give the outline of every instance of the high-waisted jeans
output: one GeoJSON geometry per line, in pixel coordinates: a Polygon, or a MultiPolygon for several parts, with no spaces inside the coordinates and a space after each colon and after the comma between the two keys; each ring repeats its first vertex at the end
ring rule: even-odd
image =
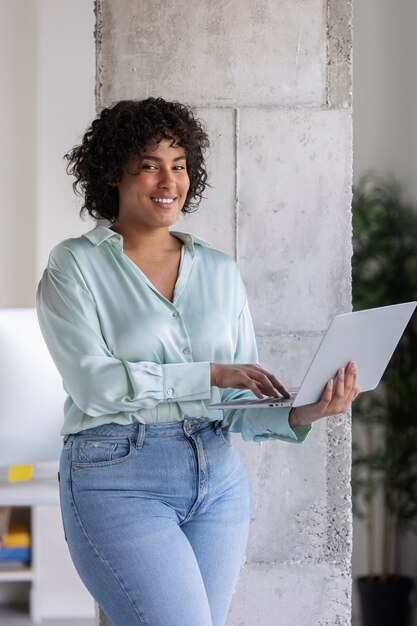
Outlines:
{"type": "Polygon", "coordinates": [[[65,438],[60,465],[60,495],[64,528],[72,559],[83,582],[115,626],[223,626],[245,553],[249,524],[249,498],[247,480],[237,452],[229,437],[218,425],[197,419],[186,419],[182,422],[153,425],[134,424],[126,426],[113,424],[96,427],[65,438]]]}

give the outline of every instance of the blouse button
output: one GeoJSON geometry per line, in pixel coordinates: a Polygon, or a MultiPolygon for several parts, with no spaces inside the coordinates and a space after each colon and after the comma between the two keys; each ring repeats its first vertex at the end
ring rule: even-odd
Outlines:
{"type": "Polygon", "coordinates": [[[174,318],[178,318],[179,317],[179,313],[176,311],[175,310],[172,314],[172,315],[174,318]]]}
{"type": "Polygon", "coordinates": [[[172,396],[173,394],[173,389],[171,388],[169,388],[166,393],[167,393],[167,396],[172,396]]]}
{"type": "Polygon", "coordinates": [[[187,347],[186,346],[183,350],[183,354],[188,354],[190,353],[190,349],[187,347]]]}

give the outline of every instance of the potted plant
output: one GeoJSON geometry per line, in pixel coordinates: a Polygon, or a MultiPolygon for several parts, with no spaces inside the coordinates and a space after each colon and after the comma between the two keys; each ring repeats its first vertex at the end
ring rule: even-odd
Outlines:
{"type": "MultiPolygon", "coordinates": [[[[401,545],[406,528],[416,529],[417,511],[417,403],[415,399],[417,391],[417,316],[413,315],[378,388],[359,397],[353,409],[354,431],[352,483],[354,499],[354,514],[365,516],[367,532],[367,574],[358,580],[364,626],[406,626],[409,598],[413,580],[401,575],[401,545]],[[378,549],[374,544],[375,517],[378,492],[382,505],[382,539],[378,549]],[[382,564],[380,569],[375,567],[377,557],[382,564]],[[361,438],[354,435],[360,431],[361,438]]],[[[353,249],[352,272],[354,309],[372,308],[417,299],[417,209],[404,200],[400,187],[394,179],[368,175],[360,180],[353,193],[353,249]]]]}

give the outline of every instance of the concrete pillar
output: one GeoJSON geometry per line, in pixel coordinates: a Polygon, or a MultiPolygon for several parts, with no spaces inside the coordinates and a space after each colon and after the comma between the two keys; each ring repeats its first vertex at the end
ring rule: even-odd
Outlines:
{"type": "MultiPolygon", "coordinates": [[[[331,316],[351,309],[350,259],[351,255],[351,0],[233,0],[195,3],[188,0],[152,2],[97,0],[97,102],[99,109],[120,99],[159,96],[192,104],[207,124],[212,141],[209,168],[212,186],[198,212],[181,220],[181,229],[195,232],[238,259],[247,287],[263,364],[274,371],[289,385],[299,384],[331,316]]],[[[338,416],[317,425],[304,446],[276,443],[238,445],[249,474],[252,492],[253,519],[246,561],[228,619],[228,626],[346,626],[350,621],[351,502],[350,497],[350,424],[347,416],[338,416]]]]}

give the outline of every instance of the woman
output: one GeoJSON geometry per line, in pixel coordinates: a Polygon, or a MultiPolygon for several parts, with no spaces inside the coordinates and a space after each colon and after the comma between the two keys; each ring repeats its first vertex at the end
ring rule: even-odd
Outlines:
{"type": "Polygon", "coordinates": [[[202,125],[185,105],[152,98],[142,101],[123,101],[101,112],[81,141],[67,156],[69,172],[75,175],[74,187],[84,195],[84,209],[97,219],[108,219],[109,227],[100,225],[79,238],[66,240],[54,248],[38,289],[37,302],[40,326],[69,396],[65,402],[64,444],[60,465],[60,494],[64,526],[71,555],[81,579],[115,626],[223,626],[245,552],[249,521],[249,498],[246,478],[229,433],[239,431],[246,440],[278,439],[303,442],[315,419],[346,411],[357,394],[355,364],[339,372],[334,390],[329,380],[319,403],[294,409],[209,410],[208,403],[244,396],[289,395],[280,380],[257,364],[256,344],[243,284],[234,260],[194,236],[170,231],[180,211],[189,211],[197,206],[205,187],[206,175],[203,156],[209,142],[202,125]]]}

